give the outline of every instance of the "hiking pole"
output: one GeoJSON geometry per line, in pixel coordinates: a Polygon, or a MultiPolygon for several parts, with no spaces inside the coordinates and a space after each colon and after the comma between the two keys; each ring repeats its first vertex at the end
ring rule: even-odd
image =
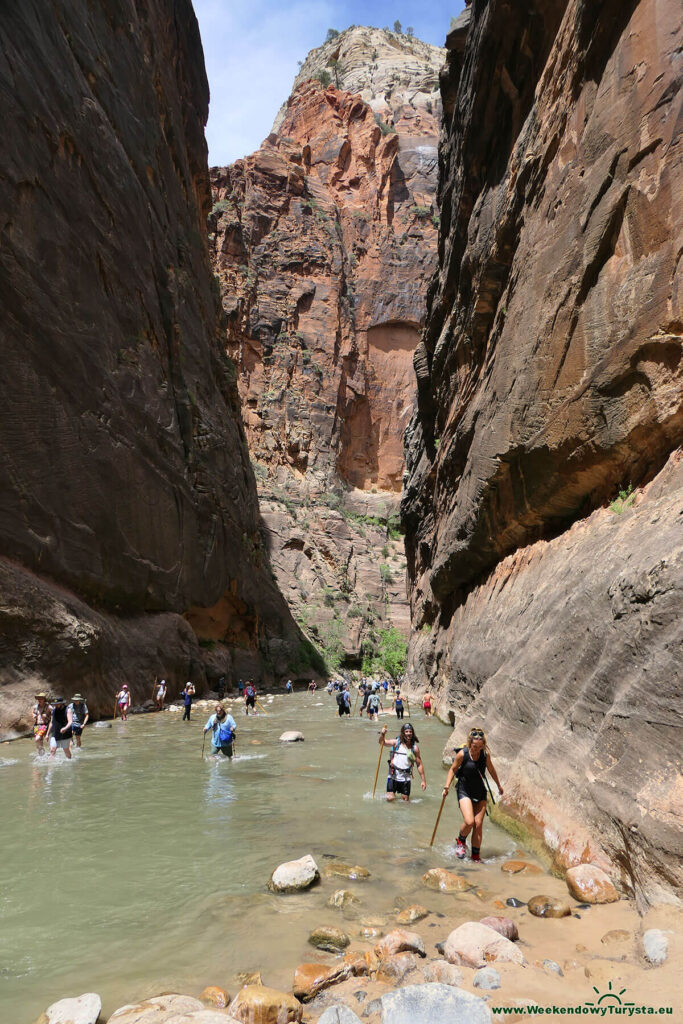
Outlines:
{"type": "Polygon", "coordinates": [[[203,761],[204,757],[204,752],[206,736],[206,731],[204,731],[201,758],[203,761]]]}
{"type": "Polygon", "coordinates": [[[379,755],[377,768],[373,786],[372,797],[374,799],[379,773],[383,751],[384,751],[384,738],[382,735],[382,742],[381,742],[379,755]]]}
{"type": "Polygon", "coordinates": [[[408,714],[409,719],[411,717],[409,701],[406,695],[406,702],[408,714]]]}
{"type": "Polygon", "coordinates": [[[436,821],[432,835],[429,846],[432,847],[435,839],[436,834],[440,820],[445,803],[446,798],[446,794],[443,794],[441,804],[436,821]]]}
{"type": "Polygon", "coordinates": [[[118,704],[118,702],[117,698],[115,698],[115,702],[114,711],[113,720],[116,720],[116,716],[118,704]]]}

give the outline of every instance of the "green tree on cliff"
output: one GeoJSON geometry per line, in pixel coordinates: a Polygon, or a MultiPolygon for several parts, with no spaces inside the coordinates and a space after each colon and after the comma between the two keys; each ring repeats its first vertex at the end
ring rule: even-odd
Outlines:
{"type": "Polygon", "coordinates": [[[400,34],[402,34],[402,25],[401,23],[397,18],[394,23],[393,29],[395,33],[400,34]]]}

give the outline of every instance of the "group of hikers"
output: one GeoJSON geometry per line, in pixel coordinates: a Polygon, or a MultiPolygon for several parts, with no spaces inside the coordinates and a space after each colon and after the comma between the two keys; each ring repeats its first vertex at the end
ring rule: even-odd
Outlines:
{"type": "MultiPolygon", "coordinates": [[[[467,855],[467,840],[471,832],[471,859],[479,862],[484,819],[487,812],[487,792],[492,795],[486,776],[488,770],[502,796],[503,790],[491,758],[484,729],[471,728],[465,746],[457,748],[442,791],[443,803],[455,781],[458,802],[463,821],[457,840],[456,855],[461,859],[467,855]]],[[[37,752],[42,755],[47,742],[51,759],[60,748],[69,760],[73,746],[81,747],[83,730],[89,721],[89,710],[84,697],[76,692],[68,703],[63,697],[48,698],[44,692],[39,692],[33,707],[33,734],[37,752]]],[[[415,727],[409,721],[402,723],[398,737],[387,738],[387,726],[379,731],[379,745],[390,749],[385,799],[392,801],[399,795],[404,802],[409,802],[414,769],[419,773],[422,791],[428,786],[415,727]]],[[[370,721],[377,721],[380,710],[384,710],[381,693],[394,710],[398,720],[403,720],[406,701],[402,695],[398,683],[362,679],[356,700],[362,696],[360,715],[365,711],[370,721]]],[[[211,732],[211,754],[217,758],[233,758],[236,749],[237,726],[234,718],[218,700],[203,729],[204,738],[211,732]]],[[[351,716],[351,690],[348,682],[329,681],[327,693],[336,693],[339,717],[351,716]]],[[[253,681],[238,682],[238,694],[244,701],[246,714],[256,714],[257,692],[253,681]]],[[[116,695],[115,715],[126,721],[131,705],[130,687],[124,683],[116,695]]],[[[189,721],[196,688],[188,681],[180,695],[184,705],[183,721],[189,721]]],[[[162,710],[168,689],[164,679],[155,684],[153,699],[156,710],[162,710]]],[[[428,692],[421,703],[426,716],[432,716],[433,698],[428,692]]],[[[285,693],[293,693],[292,680],[286,680],[285,693]]],[[[314,693],[317,685],[313,679],[307,688],[314,693]]]]}

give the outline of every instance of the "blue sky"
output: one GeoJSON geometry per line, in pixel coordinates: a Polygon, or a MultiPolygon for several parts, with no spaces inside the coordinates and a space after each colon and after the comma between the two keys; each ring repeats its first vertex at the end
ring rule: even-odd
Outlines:
{"type": "Polygon", "coordinates": [[[297,60],[303,60],[309,50],[323,42],[329,27],[341,30],[352,24],[371,24],[378,27],[391,26],[397,18],[405,28],[412,25],[418,38],[442,46],[452,17],[464,9],[463,1],[424,3],[345,0],[211,0],[193,0],[201,32],[211,93],[211,103],[207,134],[210,165],[224,165],[257,149],[270,130],[275,114],[288,95],[297,69],[297,60]]]}

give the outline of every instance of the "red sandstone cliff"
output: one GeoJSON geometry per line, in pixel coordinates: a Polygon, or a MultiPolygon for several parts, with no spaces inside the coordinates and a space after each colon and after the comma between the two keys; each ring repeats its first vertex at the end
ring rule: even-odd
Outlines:
{"type": "Polygon", "coordinates": [[[485,722],[513,807],[541,829],[562,864],[602,858],[642,903],[676,886],[680,847],[674,819],[680,808],[680,721],[675,712],[683,650],[681,607],[683,572],[680,520],[683,485],[678,447],[683,439],[680,258],[681,247],[680,20],[671,0],[589,3],[582,0],[536,0],[526,6],[476,0],[448,36],[449,57],[442,79],[444,130],[441,146],[439,270],[430,290],[427,324],[415,357],[419,406],[407,436],[408,475],[403,503],[414,630],[410,651],[410,681],[436,688],[443,713],[454,710],[459,740],[472,720],[485,722]]]}
{"type": "Polygon", "coordinates": [[[204,127],[209,104],[198,26],[189,0],[155,0],[151,3],[26,3],[4,6],[0,18],[0,87],[6,131],[0,159],[0,288],[3,367],[0,407],[0,675],[3,729],[11,727],[33,688],[81,689],[95,708],[111,709],[109,694],[126,678],[138,699],[148,698],[157,672],[182,685],[191,674],[201,684],[212,656],[214,674],[229,667],[230,655],[201,649],[183,613],[197,626],[200,637],[236,644],[236,670],[270,652],[270,637],[290,637],[295,650],[299,635],[269,574],[261,542],[258,507],[234,377],[219,334],[219,308],[204,236],[205,218],[211,206],[204,127]],[[205,608],[219,606],[209,625],[205,608]]]}
{"type": "Polygon", "coordinates": [[[444,52],[413,39],[372,29],[350,29],[307,57],[296,88],[259,151],[229,167],[212,170],[214,205],[210,223],[214,262],[228,324],[227,348],[236,364],[245,425],[258,480],[278,582],[302,622],[313,606],[326,628],[341,630],[347,656],[357,660],[367,628],[390,621],[407,629],[403,551],[383,526],[397,510],[403,471],[402,435],[413,411],[414,385],[412,357],[424,319],[426,287],[435,265],[438,220],[435,209],[439,101],[435,77],[444,52]],[[333,67],[342,89],[306,77],[333,67]]]}

